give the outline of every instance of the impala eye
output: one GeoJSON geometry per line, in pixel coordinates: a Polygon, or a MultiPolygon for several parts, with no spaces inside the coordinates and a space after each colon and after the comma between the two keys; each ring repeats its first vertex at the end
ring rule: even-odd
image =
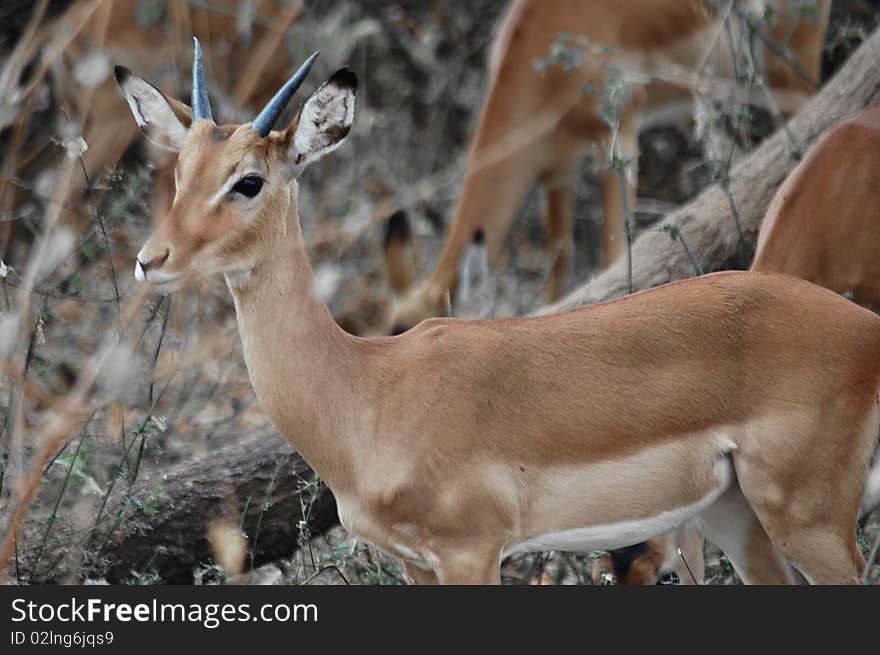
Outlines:
{"type": "Polygon", "coordinates": [[[246,176],[240,180],[233,186],[232,191],[240,194],[246,197],[251,198],[255,197],[260,191],[264,182],[260,177],[254,176],[246,176]]]}

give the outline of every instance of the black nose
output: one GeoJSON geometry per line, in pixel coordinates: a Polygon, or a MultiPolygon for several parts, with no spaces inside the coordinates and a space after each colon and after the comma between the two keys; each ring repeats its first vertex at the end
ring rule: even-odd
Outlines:
{"type": "Polygon", "coordinates": [[[145,262],[137,258],[137,262],[143,271],[145,272],[149,270],[158,268],[162,266],[168,258],[171,250],[167,249],[161,256],[154,257],[145,262]]]}
{"type": "Polygon", "coordinates": [[[408,329],[407,327],[399,324],[393,327],[391,331],[391,336],[396,336],[405,333],[408,329]]]}

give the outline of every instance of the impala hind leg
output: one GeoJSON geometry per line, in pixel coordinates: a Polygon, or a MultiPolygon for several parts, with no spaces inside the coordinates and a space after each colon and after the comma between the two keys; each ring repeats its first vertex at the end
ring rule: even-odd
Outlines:
{"type": "Polygon", "coordinates": [[[743,494],[761,522],[777,550],[812,584],[858,584],[865,563],[856,542],[856,530],[866,471],[875,446],[880,409],[871,398],[863,414],[851,405],[835,404],[833,398],[818,409],[798,417],[790,415],[785,422],[767,426],[769,436],[756,432],[756,439],[775,439],[801,444],[796,448],[776,451],[773,458],[768,458],[760,447],[734,453],[734,464],[743,494]],[[776,434],[782,428],[785,434],[776,434]]]}
{"type": "MultiPolygon", "coordinates": [[[[800,494],[786,502],[781,502],[772,493],[773,486],[760,488],[761,473],[747,473],[742,476],[744,493],[777,550],[812,584],[858,584],[865,563],[856,543],[856,520],[858,509],[858,499],[849,503],[852,507],[830,502],[838,493],[837,489],[812,488],[808,494],[800,494]]],[[[806,471],[805,477],[812,477],[806,471]]]]}
{"type": "Polygon", "coordinates": [[[549,283],[547,290],[547,300],[551,302],[558,300],[565,294],[572,252],[572,227],[571,216],[574,193],[572,182],[568,182],[563,185],[545,189],[546,201],[546,223],[547,247],[550,252],[554,262],[550,272],[549,283]]]}
{"type": "Polygon", "coordinates": [[[705,540],[703,535],[696,526],[690,525],[683,529],[676,548],[681,548],[681,556],[676,550],[674,554],[675,570],[681,585],[700,585],[704,583],[705,575],[705,569],[704,546],[705,540]]]}
{"type": "Polygon", "coordinates": [[[860,572],[864,569],[865,562],[857,546],[854,519],[851,526],[835,525],[836,521],[802,525],[790,525],[790,519],[773,511],[767,512],[762,508],[757,511],[767,525],[767,529],[779,551],[811,584],[860,584],[860,572]]]}
{"type": "Polygon", "coordinates": [[[723,550],[745,584],[792,584],[796,582],[790,567],[775,549],[771,541],[738,485],[735,484],[697,518],[696,525],[701,532],[723,550]]]}

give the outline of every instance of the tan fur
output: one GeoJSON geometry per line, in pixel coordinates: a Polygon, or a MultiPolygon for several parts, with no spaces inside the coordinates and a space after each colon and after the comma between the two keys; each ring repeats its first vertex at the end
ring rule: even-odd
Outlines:
{"type": "Polygon", "coordinates": [[[880,186],[880,108],[874,107],[841,124],[825,133],[777,191],[761,226],[752,270],[780,272],[803,278],[842,294],[851,294],[853,301],[880,312],[880,256],[876,253],[880,239],[880,204],[875,197],[880,186]]]}
{"type": "MultiPolygon", "coordinates": [[[[514,0],[501,24],[490,59],[490,86],[470,152],[464,184],[449,225],[443,250],[428,277],[404,294],[398,290],[409,271],[396,271],[397,259],[387,262],[397,291],[386,328],[408,329],[424,319],[445,314],[447,293],[455,294],[460,255],[479,229],[484,232],[491,259],[497,260],[517,210],[531,187],[540,181],[546,194],[548,244],[554,260],[548,292],[551,301],[563,295],[571,251],[571,202],[576,162],[597,145],[607,158],[611,151],[611,131],[599,112],[606,63],[621,64],[650,73],[672,69],[693,76],[709,54],[721,28],[719,19],[702,0],[514,0]],[[557,64],[540,73],[535,71],[535,62],[547,57],[555,40],[563,33],[586,37],[597,51],[602,45],[612,49],[613,55],[589,57],[581,69],[567,70],[557,64]]],[[[819,20],[798,19],[791,0],[772,0],[778,16],[771,29],[770,39],[789,46],[794,56],[817,79],[830,0],[819,0],[819,20]]],[[[635,83],[633,96],[620,117],[620,155],[626,159],[637,157],[640,111],[687,97],[689,89],[653,81],[646,87],[635,83]]],[[[622,195],[617,174],[607,169],[603,174],[604,215],[602,243],[603,268],[624,252],[622,195]]],[[[776,57],[766,53],[768,75],[781,104],[792,113],[810,96],[803,80],[776,57]],[[794,98],[783,99],[784,91],[794,91],[794,98]]],[[[635,208],[636,161],[628,167],[626,195],[630,211],[635,208]]],[[[722,35],[718,56],[719,74],[724,75],[729,64],[722,35]]]]}
{"type": "MultiPolygon", "coordinates": [[[[261,406],[336,494],[341,520],[350,530],[403,559],[414,581],[448,583],[498,583],[500,558],[524,543],[561,531],[643,522],[685,510],[690,518],[729,530],[725,507],[736,506],[743,529],[730,536],[731,558],[757,582],[773,581],[751,560],[759,555],[788,558],[816,583],[856,583],[862,565],[855,546],[855,525],[867,462],[875,442],[880,361],[880,318],[831,292],[786,276],[748,272],[720,273],[673,284],[592,306],[548,316],[477,321],[433,319],[399,337],[362,339],[343,332],[311,291],[312,275],[298,219],[294,137],[298,125],[262,138],[248,125],[217,130],[209,120],[191,126],[177,163],[179,189],[173,207],[138,256],[144,262],[154,253],[167,253],[156,273],[203,275],[225,272],[233,295],[248,371],[261,406]],[[210,204],[231,170],[255,167],[266,180],[263,191],[249,201],[230,195],[210,204]],[[742,548],[759,520],[772,548],[742,548]]],[[[325,135],[348,132],[327,124],[325,135]]]]}

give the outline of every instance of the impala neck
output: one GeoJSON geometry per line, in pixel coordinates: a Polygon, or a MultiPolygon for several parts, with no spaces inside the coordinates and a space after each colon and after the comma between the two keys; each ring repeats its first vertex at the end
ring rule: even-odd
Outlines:
{"type": "Polygon", "coordinates": [[[283,436],[287,438],[322,479],[335,488],[345,486],[354,456],[352,436],[359,434],[354,422],[361,417],[358,387],[362,363],[356,340],[338,327],[323,303],[312,295],[312,272],[298,219],[295,184],[291,184],[286,220],[275,225],[275,234],[267,236],[258,264],[246,273],[227,276],[227,283],[233,295],[246,364],[258,401],[283,436]]]}

